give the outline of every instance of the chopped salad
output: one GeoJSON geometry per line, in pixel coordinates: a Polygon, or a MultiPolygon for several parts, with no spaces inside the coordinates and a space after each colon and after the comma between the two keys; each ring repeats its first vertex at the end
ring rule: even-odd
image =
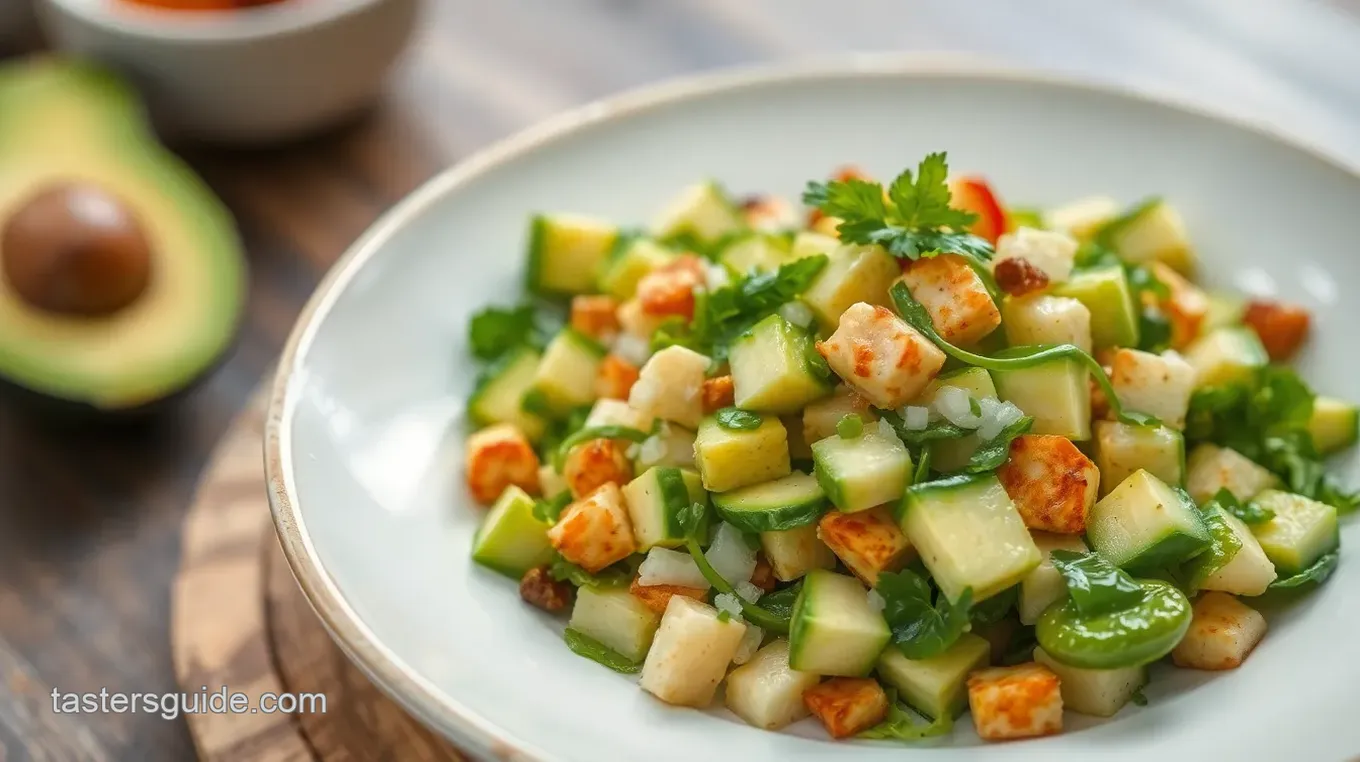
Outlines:
{"type": "Polygon", "coordinates": [[[944,154],[933,154],[883,185],[853,168],[808,184],[800,206],[769,195],[736,200],[714,181],[689,186],[644,229],[579,215],[539,213],[530,220],[525,299],[482,310],[469,323],[469,350],[484,369],[467,407],[466,485],[487,511],[471,548],[474,562],[514,579],[529,605],[569,616],[564,641],[575,653],[637,678],[640,688],[667,704],[704,708],[718,701],[749,724],[774,731],[812,714],[832,737],[909,741],[945,734],[966,711],[982,739],[1001,740],[1059,733],[1065,711],[1107,717],[1142,698],[1153,662],[1200,670],[1238,669],[1268,629],[1256,598],[1302,594],[1325,583],[1339,559],[1338,517],[1355,509],[1360,499],[1326,473],[1325,458],[1357,442],[1357,405],[1315,392],[1287,363],[1307,340],[1311,316],[1298,305],[1207,291],[1195,283],[1196,256],[1177,209],[1158,197],[1127,207],[1101,196],[1043,210],[1006,207],[984,179],[950,175],[944,154]]]}

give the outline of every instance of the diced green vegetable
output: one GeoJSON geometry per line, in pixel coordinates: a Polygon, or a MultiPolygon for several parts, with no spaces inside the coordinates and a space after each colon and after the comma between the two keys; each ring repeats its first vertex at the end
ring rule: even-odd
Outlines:
{"type": "Polygon", "coordinates": [[[861,302],[882,305],[887,304],[887,290],[901,271],[897,261],[880,246],[864,246],[843,244],[830,253],[828,263],[804,294],[802,298],[826,330],[833,330],[838,324],[841,314],[854,303],[861,302]]]}
{"type": "Polygon", "coordinates": [[[663,209],[653,224],[652,232],[659,239],[691,240],[702,245],[711,245],[723,238],[744,228],[744,222],[738,210],[721,187],[716,182],[708,181],[687,187],[663,209]]]}
{"type": "Polygon", "coordinates": [[[1331,397],[1319,396],[1314,399],[1312,415],[1308,424],[1308,430],[1318,453],[1324,456],[1344,449],[1354,444],[1360,431],[1360,411],[1355,404],[1331,397]]]}
{"type": "Polygon", "coordinates": [[[1187,347],[1184,353],[1185,359],[1196,372],[1196,387],[1223,385],[1249,380],[1257,369],[1266,366],[1269,359],[1258,336],[1248,328],[1230,327],[1216,330],[1201,337],[1187,347]]]}
{"type": "Polygon", "coordinates": [[[1182,433],[1167,426],[1136,426],[1114,421],[1098,421],[1094,424],[1095,442],[1095,461],[1100,473],[1102,497],[1137,470],[1145,470],[1170,485],[1182,485],[1185,478],[1185,447],[1182,433]]]}
{"type": "Polygon", "coordinates": [[[1146,470],[1138,470],[1120,483],[1092,508],[1087,523],[1087,538],[1092,548],[1116,565],[1134,571],[1151,571],[1179,563],[1203,551],[1211,542],[1197,508],[1187,494],[1176,491],[1146,470]]]}
{"type": "Polygon", "coordinates": [[[473,541],[472,558],[478,563],[518,580],[530,569],[547,563],[553,553],[547,534],[550,525],[534,516],[534,500],[519,487],[511,485],[504,490],[484,519],[473,541]]]}
{"type": "Polygon", "coordinates": [[[768,532],[786,530],[815,523],[828,506],[826,496],[815,477],[806,473],[794,472],[782,478],[717,494],[713,499],[714,507],[724,520],[742,530],[749,532],[768,532]]]}
{"type": "Polygon", "coordinates": [[[708,499],[698,474],[688,469],[656,466],[649,469],[631,481],[623,490],[639,551],[644,552],[654,546],[673,548],[684,544],[685,533],[679,522],[679,512],[695,502],[704,503],[708,499]]]}
{"type": "Polygon", "coordinates": [[[843,512],[861,511],[899,499],[909,481],[913,466],[909,451],[896,436],[882,429],[882,423],[864,428],[860,436],[848,439],[833,435],[812,444],[816,478],[833,504],[843,512]]]}
{"type": "MultiPolygon", "coordinates": [[[[1030,433],[1059,435],[1078,441],[1090,439],[1090,373],[1086,365],[1072,358],[1058,357],[1034,366],[991,372],[1000,399],[1013,403],[1034,420],[1030,433]]],[[[998,353],[998,357],[1009,357],[1009,350],[998,353]]]]}
{"type": "Polygon", "coordinates": [[[1093,345],[1098,349],[1108,347],[1137,347],[1139,339],[1139,311],[1123,267],[1116,264],[1091,268],[1073,273],[1069,280],[1054,287],[1052,291],[1053,295],[1075,298],[1090,310],[1090,326],[1093,345]]]}
{"type": "Polygon", "coordinates": [[[735,405],[743,409],[778,414],[797,412],[814,400],[829,395],[832,391],[831,379],[818,370],[810,358],[815,354],[811,337],[776,313],[763,319],[732,343],[729,353],[735,405]]]}
{"type": "Polygon", "coordinates": [[[675,255],[663,246],[648,238],[636,238],[629,242],[617,255],[603,263],[598,280],[599,290],[621,302],[631,299],[636,293],[637,285],[642,278],[654,270],[671,261],[675,255]]]}
{"type": "Polygon", "coordinates": [[[753,271],[762,272],[775,272],[781,265],[794,260],[790,248],[790,241],[787,237],[760,232],[752,232],[736,238],[725,245],[718,256],[718,261],[737,276],[745,276],[753,271]]]}
{"type": "Polygon", "coordinates": [[[592,291],[596,285],[596,276],[619,236],[619,228],[605,221],[577,215],[559,214],[546,214],[533,217],[531,223],[528,262],[528,289],[533,292],[559,294],[580,294],[592,291]]]}
{"type": "Polygon", "coordinates": [[[1298,495],[1277,490],[1268,490],[1254,497],[1254,502],[1274,512],[1275,517],[1267,522],[1250,526],[1251,530],[1282,578],[1301,572],[1321,557],[1339,546],[1339,539],[1336,510],[1331,506],[1298,495]]]}
{"type": "Polygon", "coordinates": [[[576,408],[593,402],[596,398],[595,384],[599,367],[605,355],[604,348],[591,339],[570,328],[565,328],[548,345],[535,373],[532,391],[539,395],[547,409],[556,415],[564,416],[576,408]]]}
{"type": "Polygon", "coordinates": [[[966,682],[968,674],[989,664],[991,647],[987,641],[975,634],[965,633],[945,652],[929,659],[913,660],[906,657],[896,648],[890,646],[883,651],[875,668],[883,681],[897,688],[901,697],[909,706],[933,720],[945,715],[956,717],[962,713],[966,705],[966,682]]]}
{"type": "Polygon", "coordinates": [[[1237,326],[1242,323],[1246,306],[1246,299],[1240,295],[1221,292],[1209,292],[1207,296],[1208,308],[1200,327],[1200,334],[1204,335],[1225,327],[1237,326]]]}
{"type": "Polygon", "coordinates": [[[645,657],[662,616],[649,608],[639,599],[624,588],[593,586],[583,586],[577,590],[576,599],[568,626],[590,637],[634,662],[641,662],[645,657]]]}
{"type": "Polygon", "coordinates": [[[1161,261],[1187,276],[1195,270],[1195,256],[1188,239],[1182,219],[1176,210],[1164,201],[1158,199],[1140,206],[1130,214],[1111,223],[1101,234],[1125,261],[1140,264],[1161,261]]]}
{"type": "Polygon", "coordinates": [[[482,427],[498,423],[512,423],[532,441],[539,440],[546,428],[546,423],[543,418],[523,409],[523,397],[532,388],[540,359],[539,353],[527,347],[506,354],[491,368],[469,400],[469,416],[474,424],[482,427]]]}
{"type": "Polygon", "coordinates": [[[851,577],[824,570],[812,570],[807,573],[792,615],[790,627],[790,665],[793,669],[823,675],[864,676],[869,673],[890,639],[891,633],[883,616],[869,604],[867,591],[859,581],[851,577]]]}
{"type": "Polygon", "coordinates": [[[725,428],[712,415],[701,420],[695,442],[696,463],[706,489],[713,492],[723,492],[789,475],[791,471],[787,434],[780,420],[774,416],[766,416],[757,428],[749,430],[737,430],[725,428]]]}

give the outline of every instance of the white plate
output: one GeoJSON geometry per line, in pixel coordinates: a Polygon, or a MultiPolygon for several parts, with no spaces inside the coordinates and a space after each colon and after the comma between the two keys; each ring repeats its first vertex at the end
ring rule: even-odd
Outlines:
{"type": "MultiPolygon", "coordinates": [[[[1360,282],[1355,220],[1360,208],[1360,179],[1325,158],[1255,128],[1132,94],[998,71],[862,60],[813,69],[748,71],[680,82],[585,108],[511,139],[443,173],[392,211],[352,248],[311,301],[286,350],[276,386],[266,457],[275,516],[292,567],[338,640],[378,683],[429,724],[479,754],[498,759],[683,762],[709,758],[793,762],[829,756],[871,762],[901,759],[903,746],[833,744],[811,720],[781,734],[756,730],[717,710],[710,714],[664,706],[623,677],[570,653],[560,641],[560,624],[520,602],[514,583],[470,564],[469,543],[480,515],[461,487],[461,410],[475,372],[463,342],[469,314],[489,301],[512,301],[519,293],[527,215],[536,210],[569,210],[640,223],[682,185],[711,174],[737,193],[772,191],[796,197],[806,181],[853,162],[884,178],[935,150],[947,150],[954,170],[983,172],[1012,204],[1050,204],[1097,192],[1127,201],[1162,193],[1181,208],[1213,284],[1242,286],[1306,303],[1316,317],[1316,337],[1303,356],[1303,369],[1323,392],[1360,398],[1354,338],[1360,303],[1345,296],[1360,282]]],[[[1327,586],[1291,610],[1270,614],[1270,633],[1241,669],[1214,675],[1167,669],[1155,674],[1146,708],[1129,708],[1103,724],[1068,713],[1068,733],[1000,746],[980,745],[967,720],[930,757],[945,762],[1006,758],[1335,760],[1360,752],[1360,724],[1353,716],[1360,661],[1352,642],[1360,627],[1360,564],[1346,557],[1327,586]]],[[[1357,544],[1357,526],[1346,525],[1344,544],[1357,544]]]]}

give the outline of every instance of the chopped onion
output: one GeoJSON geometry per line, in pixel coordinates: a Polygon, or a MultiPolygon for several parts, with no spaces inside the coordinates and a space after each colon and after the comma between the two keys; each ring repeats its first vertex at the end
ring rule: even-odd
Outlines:
{"type": "Polygon", "coordinates": [[[760,598],[763,592],[759,587],[750,582],[742,582],[734,585],[735,591],[739,597],[749,603],[754,603],[760,598]]]}
{"type": "Polygon", "coordinates": [[[629,333],[622,333],[617,336],[612,345],[612,352],[633,365],[640,366],[645,363],[651,354],[649,341],[629,333]]]}
{"type": "Polygon", "coordinates": [[[649,437],[639,445],[633,445],[637,448],[635,454],[629,454],[630,458],[635,459],[644,464],[655,464],[660,462],[665,458],[668,449],[665,441],[658,434],[649,437]]]}
{"type": "Polygon", "coordinates": [[[901,411],[906,429],[912,431],[922,431],[929,427],[930,412],[927,407],[919,406],[906,406],[901,411]]]}
{"type": "Polygon", "coordinates": [[[723,287],[729,284],[730,280],[730,274],[725,266],[718,264],[711,264],[706,269],[706,280],[709,290],[715,290],[723,287]]]}
{"type": "Polygon", "coordinates": [[[756,566],[756,553],[749,546],[739,530],[725,522],[720,524],[714,539],[705,555],[715,571],[734,587],[743,582],[749,582],[756,566]]]}
{"type": "Polygon", "coordinates": [[[672,585],[708,589],[709,585],[694,560],[688,553],[653,546],[638,569],[638,585],[643,586],[672,585]]]}
{"type": "Polygon", "coordinates": [[[743,637],[733,658],[733,663],[739,665],[746,663],[758,650],[763,639],[764,633],[762,629],[748,623],[743,637]]]}
{"type": "Polygon", "coordinates": [[[640,445],[637,443],[631,443],[625,451],[625,456],[630,460],[636,460],[640,453],[640,445]]]}
{"type": "Polygon", "coordinates": [[[981,426],[977,429],[978,436],[985,442],[995,439],[1003,430],[1023,417],[1023,412],[1011,402],[1001,402],[990,399],[984,399],[980,401],[983,413],[981,426]]]}
{"type": "Polygon", "coordinates": [[[806,328],[812,323],[814,316],[810,308],[799,300],[793,300],[781,305],[778,311],[781,316],[790,323],[801,328],[806,328]]]}
{"type": "Polygon", "coordinates": [[[880,612],[886,608],[886,600],[874,589],[870,589],[867,594],[867,601],[869,606],[874,610],[880,612]]]}
{"type": "Polygon", "coordinates": [[[741,604],[739,600],[736,596],[725,593],[719,593],[714,598],[714,605],[718,610],[726,612],[734,618],[741,619],[742,609],[741,604]]]}
{"type": "Polygon", "coordinates": [[[951,423],[961,428],[970,429],[976,429],[982,422],[982,418],[972,411],[973,399],[969,393],[961,388],[950,386],[942,386],[936,395],[934,405],[937,411],[951,423]]]}

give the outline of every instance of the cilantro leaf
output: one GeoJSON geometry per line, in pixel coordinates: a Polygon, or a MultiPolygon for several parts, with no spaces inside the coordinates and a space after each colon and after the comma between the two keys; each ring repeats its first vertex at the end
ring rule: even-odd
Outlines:
{"type": "Polygon", "coordinates": [[[796,600],[802,589],[802,580],[800,579],[792,585],[763,595],[756,601],[758,605],[773,615],[783,618],[790,617],[796,600]]]}
{"type": "Polygon", "coordinates": [[[944,712],[935,720],[928,723],[913,711],[903,706],[897,699],[897,690],[889,686],[886,690],[888,697],[889,708],[885,719],[878,724],[858,734],[857,738],[884,740],[913,741],[946,735],[953,730],[953,717],[951,712],[944,712]]]}
{"type": "Polygon", "coordinates": [[[468,327],[468,340],[473,355],[482,360],[494,360],[511,349],[527,344],[535,329],[534,310],[531,305],[521,305],[512,308],[488,307],[473,315],[468,327]]]}
{"type": "Polygon", "coordinates": [[[1339,562],[1339,553],[1334,551],[1321,557],[1305,570],[1284,579],[1278,579],[1270,584],[1268,588],[1276,590],[1300,588],[1313,585],[1319,585],[1326,581],[1335,570],[1339,562]]]}
{"type": "Polygon", "coordinates": [[[850,178],[843,181],[833,181],[825,186],[825,198],[819,206],[825,215],[847,219],[871,219],[884,220],[887,216],[887,211],[883,196],[883,190],[880,184],[856,178],[850,178]]]}
{"type": "Polygon", "coordinates": [[[607,588],[626,587],[632,579],[632,572],[622,563],[612,565],[592,574],[580,566],[569,561],[554,551],[553,557],[549,564],[549,573],[552,578],[559,581],[567,581],[576,586],[602,587],[607,588]]]}
{"type": "Polygon", "coordinates": [[[974,605],[970,613],[970,619],[973,624],[983,626],[993,624],[1002,619],[1013,610],[1017,603],[1019,594],[1019,585],[1014,585],[974,605]]]}
{"type": "Polygon", "coordinates": [[[1084,553],[1054,549],[1051,553],[1051,562],[1064,578],[1074,605],[1084,615],[1096,615],[1133,606],[1146,597],[1143,589],[1129,575],[1094,552],[1084,553]]]}
{"type": "Polygon", "coordinates": [[[733,407],[726,407],[717,411],[715,415],[718,424],[723,428],[730,430],[753,430],[759,428],[763,422],[763,418],[760,414],[733,407]]]}
{"type": "Polygon", "coordinates": [[[1029,416],[1024,416],[1003,429],[995,438],[979,446],[970,457],[968,464],[961,470],[965,473],[982,473],[996,469],[1005,463],[1009,456],[1010,447],[1013,440],[1029,431],[1034,419],[1029,416]]]}
{"type": "Polygon", "coordinates": [[[1207,512],[1216,507],[1229,513],[1248,525],[1264,523],[1273,519],[1275,515],[1274,511],[1250,500],[1245,504],[1238,500],[1234,494],[1222,487],[1203,507],[1203,511],[1207,512]]]}
{"type": "Polygon", "coordinates": [[[895,572],[881,573],[875,588],[885,601],[884,616],[892,630],[894,642],[904,655],[911,659],[930,658],[944,652],[960,637],[969,624],[969,616],[972,605],[972,588],[966,588],[957,602],[952,602],[942,592],[933,604],[931,587],[923,577],[908,569],[895,572]]]}
{"type": "Polygon", "coordinates": [[[642,666],[640,662],[633,662],[616,651],[593,638],[569,627],[564,632],[564,640],[569,648],[575,653],[605,666],[614,671],[625,674],[631,674],[639,672],[642,666]]]}

